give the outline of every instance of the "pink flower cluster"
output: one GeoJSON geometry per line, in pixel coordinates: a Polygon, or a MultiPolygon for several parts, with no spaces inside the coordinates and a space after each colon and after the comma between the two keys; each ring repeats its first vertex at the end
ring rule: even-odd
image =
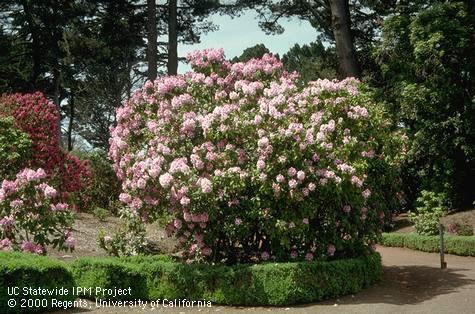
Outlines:
{"type": "Polygon", "coordinates": [[[35,170],[26,168],[17,173],[15,181],[3,180],[0,187],[0,250],[20,250],[37,254],[45,254],[46,246],[59,239],[59,248],[74,249],[74,240],[71,233],[63,234],[60,229],[69,229],[73,218],[68,210],[69,205],[58,201],[59,196],[57,190],[46,182],[47,176],[45,171],[41,168],[35,170]],[[31,238],[43,240],[32,243],[31,238]]]}

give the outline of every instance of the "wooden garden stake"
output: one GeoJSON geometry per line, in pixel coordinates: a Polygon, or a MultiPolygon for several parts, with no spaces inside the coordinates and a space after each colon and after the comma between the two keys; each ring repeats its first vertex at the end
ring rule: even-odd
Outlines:
{"type": "Polygon", "coordinates": [[[440,255],[441,269],[445,269],[447,268],[447,264],[444,259],[444,253],[445,249],[444,242],[444,228],[442,224],[439,224],[440,243],[440,255]]]}

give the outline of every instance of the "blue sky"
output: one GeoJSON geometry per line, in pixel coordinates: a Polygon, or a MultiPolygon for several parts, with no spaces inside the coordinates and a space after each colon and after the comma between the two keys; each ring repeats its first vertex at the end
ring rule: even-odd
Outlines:
{"type": "MultiPolygon", "coordinates": [[[[179,56],[186,56],[187,53],[197,49],[212,48],[224,48],[226,57],[230,59],[241,54],[244,49],[253,46],[262,42],[272,53],[277,53],[281,56],[297,43],[302,45],[314,41],[318,34],[307,21],[302,21],[296,18],[288,19],[282,19],[281,24],[285,30],[283,34],[279,35],[266,35],[259,27],[256,13],[253,11],[247,11],[239,17],[232,19],[228,16],[214,15],[209,19],[218,26],[220,30],[201,36],[201,43],[193,45],[179,45],[178,50],[179,56]]],[[[178,72],[182,73],[190,69],[188,65],[180,62],[178,72]]]]}

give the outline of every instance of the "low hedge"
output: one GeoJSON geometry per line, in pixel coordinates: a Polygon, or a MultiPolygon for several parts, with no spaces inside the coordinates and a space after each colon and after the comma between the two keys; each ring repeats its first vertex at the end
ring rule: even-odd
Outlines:
{"type": "Polygon", "coordinates": [[[72,288],[74,284],[73,276],[65,263],[51,258],[24,253],[0,252],[0,313],[14,313],[43,312],[48,309],[57,309],[68,304],[71,306],[76,297],[72,295],[72,288]],[[62,295],[56,291],[49,295],[31,295],[33,291],[30,292],[29,289],[43,288],[52,291],[57,287],[67,289],[68,295],[62,295]],[[10,308],[9,304],[14,306],[10,308]]]}
{"type": "MultiPolygon", "coordinates": [[[[93,288],[80,294],[83,298],[94,299],[134,300],[139,299],[146,300],[169,299],[206,300],[214,304],[237,305],[271,305],[278,306],[313,302],[356,292],[380,279],[382,273],[381,256],[377,253],[357,258],[324,262],[267,263],[255,265],[245,264],[232,266],[195,264],[188,265],[175,262],[168,257],[158,256],[149,257],[145,256],[125,258],[80,258],[69,264],[47,257],[16,253],[0,253],[0,313],[27,312],[33,309],[9,308],[7,303],[12,297],[19,302],[19,298],[8,296],[7,287],[16,286],[20,287],[65,288],[72,292],[72,287],[93,288]],[[131,293],[115,295],[113,291],[129,289],[131,293]],[[100,292],[96,291],[96,287],[103,288],[100,292]]],[[[70,293],[62,299],[72,301],[78,296],[70,293]]],[[[58,295],[49,298],[61,299],[58,295]]]]}
{"type": "MultiPolygon", "coordinates": [[[[440,240],[439,236],[424,236],[413,233],[384,233],[382,237],[381,245],[391,247],[401,247],[428,252],[440,252],[440,240]]],[[[451,236],[449,235],[444,237],[445,247],[445,253],[464,256],[475,256],[475,236],[451,236]]]]}
{"type": "MultiPolygon", "coordinates": [[[[145,299],[173,299],[206,300],[217,304],[236,305],[286,305],[313,302],[359,291],[375,282],[380,278],[382,271],[380,254],[375,254],[358,258],[325,262],[269,263],[257,265],[240,265],[232,266],[216,265],[212,266],[195,264],[187,265],[171,261],[142,258],[123,260],[116,259],[84,258],[73,262],[71,266],[78,286],[95,286],[99,283],[108,287],[132,288],[132,295],[124,298],[134,299],[145,294],[145,299]],[[146,286],[146,293],[144,289],[143,282],[146,286]]],[[[93,298],[102,296],[92,295],[93,298]]]]}

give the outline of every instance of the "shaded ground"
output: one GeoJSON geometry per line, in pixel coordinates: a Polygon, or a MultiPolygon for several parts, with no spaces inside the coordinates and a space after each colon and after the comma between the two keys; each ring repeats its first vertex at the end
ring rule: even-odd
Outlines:
{"type": "Polygon", "coordinates": [[[213,306],[209,308],[166,308],[162,306],[155,308],[148,306],[143,310],[137,307],[132,308],[128,307],[97,308],[94,302],[89,303],[90,307],[55,312],[59,314],[72,313],[145,313],[149,312],[156,313],[160,312],[169,313],[214,313],[218,312],[231,313],[389,313],[453,313],[462,314],[475,313],[475,258],[446,255],[448,269],[443,270],[439,269],[439,255],[432,253],[426,253],[400,248],[393,248],[379,247],[378,250],[383,256],[384,273],[383,280],[375,285],[356,294],[343,297],[339,299],[301,306],[283,307],[235,307],[213,306]]]}

